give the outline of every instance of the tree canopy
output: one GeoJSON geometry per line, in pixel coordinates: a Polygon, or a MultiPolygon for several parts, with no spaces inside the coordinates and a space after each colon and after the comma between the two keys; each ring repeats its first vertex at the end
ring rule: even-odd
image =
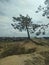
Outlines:
{"type": "Polygon", "coordinates": [[[43,35],[45,34],[45,30],[48,27],[49,23],[45,25],[45,24],[39,25],[39,24],[35,24],[33,23],[32,18],[29,17],[29,15],[23,16],[23,15],[20,15],[19,17],[12,17],[13,18],[13,21],[14,23],[11,24],[13,26],[14,29],[18,29],[19,31],[23,31],[23,30],[27,31],[27,34],[29,39],[30,38],[30,33],[35,33],[36,35],[40,35],[42,33],[43,35]],[[40,28],[39,31],[38,28],[40,28]],[[43,30],[42,32],[41,30],[43,30]],[[38,30],[38,31],[37,30],[38,30]],[[37,31],[37,32],[36,32],[37,31]]]}
{"type": "Polygon", "coordinates": [[[44,5],[45,3],[45,6],[39,5],[38,10],[35,12],[37,13],[41,11],[43,11],[43,12],[42,16],[46,16],[49,20],[49,0],[45,0],[44,5]]]}

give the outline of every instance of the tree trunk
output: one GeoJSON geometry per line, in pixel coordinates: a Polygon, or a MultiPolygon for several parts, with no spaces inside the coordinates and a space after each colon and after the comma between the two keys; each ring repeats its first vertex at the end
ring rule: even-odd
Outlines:
{"type": "Polygon", "coordinates": [[[30,36],[29,31],[27,25],[26,26],[28,37],[29,40],[30,38],[30,36]]]}

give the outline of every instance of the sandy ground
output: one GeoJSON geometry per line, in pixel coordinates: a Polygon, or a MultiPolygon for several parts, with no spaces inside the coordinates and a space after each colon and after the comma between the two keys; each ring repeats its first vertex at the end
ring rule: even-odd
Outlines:
{"type": "MultiPolygon", "coordinates": [[[[32,54],[24,54],[20,55],[15,55],[6,57],[2,59],[0,59],[0,65],[25,65],[25,62],[23,61],[30,59],[32,59],[32,54]]],[[[26,48],[33,47],[31,48],[36,47],[37,48],[35,52],[38,53],[45,51],[49,51],[49,46],[43,46],[34,44],[31,42],[28,43],[24,45],[26,48]]],[[[45,41],[45,40],[44,39],[44,41],[45,41]]],[[[48,41],[48,43],[49,43],[49,42],[48,41]]]]}
{"type": "Polygon", "coordinates": [[[24,65],[24,61],[28,59],[31,59],[31,55],[29,54],[25,54],[27,55],[16,55],[10,56],[0,60],[0,65],[24,65]]]}
{"type": "MultiPolygon", "coordinates": [[[[34,54],[23,54],[21,55],[15,55],[6,57],[2,59],[0,59],[0,65],[25,65],[25,62],[23,62],[27,60],[30,59],[28,60],[32,59],[32,55],[34,54]]],[[[42,46],[38,46],[38,47],[35,53],[39,53],[43,51],[49,51],[49,47],[42,46]]]]}

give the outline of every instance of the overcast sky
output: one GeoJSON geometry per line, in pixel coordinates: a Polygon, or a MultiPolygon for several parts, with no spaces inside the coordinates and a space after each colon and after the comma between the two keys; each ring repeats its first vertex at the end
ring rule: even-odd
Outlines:
{"type": "MultiPolygon", "coordinates": [[[[27,33],[25,31],[21,32],[17,30],[14,30],[12,26],[11,27],[12,20],[13,15],[14,16],[18,17],[16,16],[19,16],[19,14],[25,15],[28,14],[32,19],[34,23],[47,24],[49,21],[49,19],[45,18],[47,17],[42,17],[42,13],[44,12],[41,12],[37,14],[34,12],[36,11],[38,6],[40,5],[45,6],[44,4],[44,0],[0,0],[0,37],[2,37],[6,36],[6,37],[10,36],[14,37],[17,36],[15,37],[23,36],[27,36],[27,33]]],[[[46,31],[46,35],[44,36],[49,36],[49,28],[45,30],[48,30],[46,31]]],[[[30,35],[32,36],[35,34],[30,35]]],[[[40,34],[40,36],[41,36],[41,35],[40,34]]]]}

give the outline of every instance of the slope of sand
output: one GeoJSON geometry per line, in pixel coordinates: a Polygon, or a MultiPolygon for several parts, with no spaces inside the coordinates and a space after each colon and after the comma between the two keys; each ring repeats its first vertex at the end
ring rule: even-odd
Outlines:
{"type": "MultiPolygon", "coordinates": [[[[12,55],[12,56],[10,56],[0,59],[0,65],[25,65],[25,62],[24,61],[32,59],[33,60],[33,63],[35,61],[35,62],[38,62],[39,61],[39,63],[41,62],[41,63],[43,63],[43,64],[38,64],[38,65],[45,65],[43,62],[45,62],[45,60],[44,60],[45,58],[43,56],[40,55],[40,52],[42,52],[42,53],[46,51],[48,51],[49,52],[49,46],[46,45],[46,46],[37,45],[31,42],[28,42],[28,43],[25,42],[26,44],[23,44],[21,46],[25,47],[27,49],[27,48],[33,48],[36,47],[36,51],[34,53],[30,53],[30,54],[12,55]],[[35,55],[34,54],[35,53],[35,55]],[[34,56],[36,56],[34,57],[34,56]],[[40,56],[38,57],[38,56],[40,56]],[[43,59],[43,61],[42,60],[43,59]],[[39,55],[38,55],[39,54],[39,55]],[[38,60],[37,60],[38,59],[38,60]],[[37,60],[37,61],[36,60],[37,60]],[[40,60],[40,61],[39,60],[40,60]]],[[[48,55],[49,58],[49,53],[46,55],[46,59],[47,59],[46,62],[47,62],[47,60],[48,60],[49,63],[49,59],[47,59],[47,55],[48,55]]],[[[37,65],[37,64],[33,64],[33,65],[37,65]]],[[[49,64],[46,64],[46,65],[49,65],[49,64]]],[[[31,64],[28,64],[31,65],[31,64]]],[[[49,43],[49,42],[48,43],[49,43]]]]}
{"type": "MultiPolygon", "coordinates": [[[[33,64],[34,65],[37,65],[38,64],[39,65],[40,62],[42,63],[40,65],[46,65],[44,63],[45,61],[42,55],[40,55],[40,51],[41,52],[49,51],[49,47],[39,46],[38,45],[36,52],[28,54],[15,55],[10,56],[0,59],[0,65],[25,65],[25,62],[24,61],[28,60],[32,60],[33,62],[37,62],[37,64],[33,64]],[[38,58],[38,62],[37,60],[38,58]]],[[[30,63],[30,62],[31,61],[27,62],[30,63]]],[[[31,64],[29,64],[29,65],[33,65],[31,64]]]]}
{"type": "Polygon", "coordinates": [[[29,54],[25,54],[27,55],[16,55],[10,56],[0,60],[0,65],[24,65],[24,61],[28,59],[31,59],[31,55],[29,54]]]}

